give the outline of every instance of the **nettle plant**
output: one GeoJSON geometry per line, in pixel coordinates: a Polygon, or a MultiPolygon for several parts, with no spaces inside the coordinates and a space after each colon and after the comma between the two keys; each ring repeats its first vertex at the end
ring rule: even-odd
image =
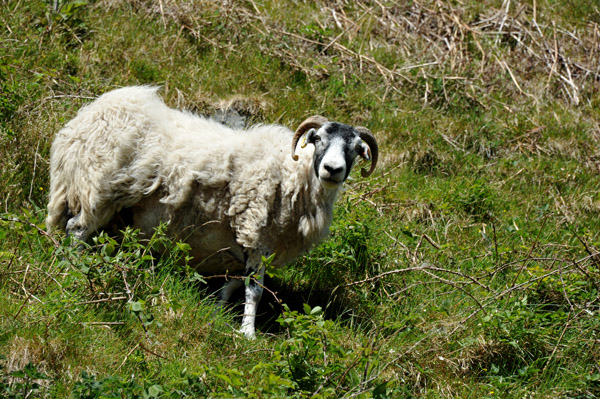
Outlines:
{"type": "Polygon", "coordinates": [[[160,225],[149,239],[140,239],[139,231],[128,228],[122,231],[118,239],[102,232],[92,240],[92,244],[80,243],[78,247],[70,246],[70,237],[66,238],[64,245],[58,249],[62,254],[62,263],[69,263],[73,269],[82,274],[87,283],[83,295],[88,301],[103,302],[107,309],[125,309],[141,322],[145,332],[148,333],[147,327],[155,323],[155,318],[152,313],[152,309],[160,300],[176,306],[161,288],[165,276],[175,273],[180,275],[184,285],[204,282],[201,276],[188,265],[190,259],[188,254],[189,246],[181,242],[174,242],[165,235],[166,225],[160,225]]]}
{"type": "Polygon", "coordinates": [[[372,392],[374,398],[389,398],[387,382],[382,383],[379,377],[382,367],[372,342],[360,348],[354,348],[348,345],[348,341],[336,327],[333,321],[325,319],[322,308],[318,306],[312,308],[305,303],[303,312],[292,311],[284,303],[282,315],[276,320],[284,329],[285,338],[276,342],[270,356],[257,364],[249,371],[249,375],[235,368],[229,368],[218,365],[205,367],[202,371],[206,390],[215,393],[210,397],[228,397],[235,396],[258,397],[317,398],[339,397],[343,393],[372,392]],[[249,377],[264,382],[260,386],[247,383],[249,377]]]}

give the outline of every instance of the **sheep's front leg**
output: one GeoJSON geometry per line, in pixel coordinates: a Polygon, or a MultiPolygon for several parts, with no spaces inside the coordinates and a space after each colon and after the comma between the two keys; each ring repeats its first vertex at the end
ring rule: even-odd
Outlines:
{"type": "Polygon", "coordinates": [[[246,276],[250,276],[256,274],[255,278],[251,278],[248,284],[245,288],[245,302],[243,319],[240,331],[249,339],[255,339],[255,323],[257,308],[262,295],[263,289],[265,268],[262,262],[262,256],[268,256],[270,252],[254,250],[248,253],[246,261],[246,276]]]}
{"type": "Polygon", "coordinates": [[[70,218],[67,223],[65,231],[67,236],[70,236],[74,238],[79,241],[86,241],[90,234],[90,229],[82,224],[80,219],[81,213],[70,218]]]}

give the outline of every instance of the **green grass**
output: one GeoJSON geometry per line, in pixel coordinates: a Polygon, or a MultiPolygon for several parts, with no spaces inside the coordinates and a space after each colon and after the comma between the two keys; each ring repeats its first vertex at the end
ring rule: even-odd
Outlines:
{"type": "Polygon", "coordinates": [[[266,0],[234,3],[191,1],[3,1],[0,10],[0,217],[0,397],[112,398],[175,397],[548,398],[597,398],[600,394],[599,318],[600,145],[599,6],[598,1],[476,2],[278,2],[266,0]],[[236,333],[242,313],[238,306],[218,312],[209,293],[219,284],[202,278],[181,264],[186,248],[159,235],[153,240],[174,249],[159,258],[130,231],[122,244],[103,234],[90,250],[73,251],[60,235],[43,234],[47,197],[49,148],[55,133],[85,104],[110,89],[131,84],[159,85],[168,104],[208,115],[227,101],[238,101],[253,122],[280,123],[293,128],[311,113],[372,129],[380,144],[380,168],[368,181],[354,171],[337,204],[331,238],[295,263],[269,277],[260,310],[257,341],[247,341],[236,333]]]}

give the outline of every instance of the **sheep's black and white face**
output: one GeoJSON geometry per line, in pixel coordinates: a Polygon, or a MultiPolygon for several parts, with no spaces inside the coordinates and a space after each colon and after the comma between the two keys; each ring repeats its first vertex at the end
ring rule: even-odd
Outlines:
{"type": "Polygon", "coordinates": [[[371,154],[369,146],[361,139],[358,131],[351,126],[335,122],[328,122],[317,130],[311,128],[306,134],[306,142],[311,143],[315,146],[314,159],[313,167],[317,177],[321,183],[325,188],[335,188],[341,185],[347,178],[354,163],[357,156],[370,160],[371,154]]]}

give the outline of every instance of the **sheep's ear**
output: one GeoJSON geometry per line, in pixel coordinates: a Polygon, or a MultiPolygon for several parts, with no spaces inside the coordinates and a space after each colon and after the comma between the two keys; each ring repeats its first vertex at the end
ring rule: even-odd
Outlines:
{"type": "Polygon", "coordinates": [[[306,147],[307,144],[310,143],[314,144],[316,134],[316,130],[313,128],[311,128],[305,135],[301,146],[302,148],[306,147]]]}
{"type": "Polygon", "coordinates": [[[360,146],[359,147],[359,155],[364,159],[367,161],[371,160],[371,152],[370,148],[365,142],[361,142],[360,146]]]}

